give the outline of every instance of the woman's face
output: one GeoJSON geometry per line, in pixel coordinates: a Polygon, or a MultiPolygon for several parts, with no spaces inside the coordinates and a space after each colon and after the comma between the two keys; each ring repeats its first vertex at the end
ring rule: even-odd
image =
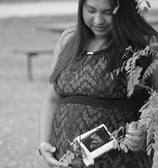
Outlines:
{"type": "Polygon", "coordinates": [[[110,2],[110,0],[85,0],[85,2],[83,6],[83,19],[85,23],[92,31],[96,37],[97,38],[99,38],[106,37],[107,33],[111,30],[112,16],[112,10],[113,12],[112,6],[110,2]]]}

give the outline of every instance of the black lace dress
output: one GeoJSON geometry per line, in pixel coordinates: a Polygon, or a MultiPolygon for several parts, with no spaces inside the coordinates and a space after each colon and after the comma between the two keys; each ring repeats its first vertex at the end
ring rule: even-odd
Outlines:
{"type": "MultiPolygon", "coordinates": [[[[65,68],[58,76],[54,85],[57,93],[64,99],[60,102],[53,119],[51,139],[51,143],[57,148],[56,156],[58,160],[67,151],[69,144],[69,140],[72,141],[76,136],[89,130],[103,123],[107,126],[108,130],[112,132],[125,124],[138,119],[138,109],[142,106],[144,97],[144,92],[138,90],[137,95],[130,100],[126,100],[127,90],[127,85],[126,74],[122,72],[122,73],[117,76],[112,77],[107,75],[109,73],[108,64],[107,58],[108,54],[105,49],[91,53],[85,53],[85,59],[78,62],[74,67],[70,68],[65,68]],[[105,103],[99,104],[99,100],[105,100],[105,103]]],[[[112,150],[100,157],[93,167],[106,168],[152,168],[152,156],[148,156],[145,152],[141,151],[135,152],[130,151],[127,153],[122,152],[124,151],[112,150]]]]}

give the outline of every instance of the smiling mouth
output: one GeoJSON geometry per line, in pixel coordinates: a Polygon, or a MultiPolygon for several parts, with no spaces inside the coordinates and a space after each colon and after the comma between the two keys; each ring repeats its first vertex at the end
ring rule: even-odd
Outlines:
{"type": "Polygon", "coordinates": [[[94,26],[94,29],[97,31],[101,31],[99,32],[105,31],[106,28],[104,27],[100,27],[94,26]]]}

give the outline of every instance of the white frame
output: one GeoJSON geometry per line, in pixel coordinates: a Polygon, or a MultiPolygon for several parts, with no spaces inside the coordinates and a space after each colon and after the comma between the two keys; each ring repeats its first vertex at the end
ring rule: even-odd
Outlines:
{"type": "Polygon", "coordinates": [[[78,141],[78,142],[82,148],[85,152],[87,156],[86,158],[83,154],[83,160],[86,166],[93,165],[94,163],[94,159],[111,150],[112,149],[114,149],[114,145],[116,142],[116,140],[108,130],[106,126],[103,124],[102,124],[97,127],[75,138],[74,141],[78,141]],[[87,137],[101,128],[103,127],[105,129],[112,139],[112,140],[107,143],[96,149],[91,152],[90,152],[81,140],[82,140],[82,139],[87,137]]]}

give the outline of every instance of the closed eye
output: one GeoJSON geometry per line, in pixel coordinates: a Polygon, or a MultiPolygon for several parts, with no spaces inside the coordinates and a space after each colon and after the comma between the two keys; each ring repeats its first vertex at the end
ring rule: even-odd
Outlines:
{"type": "MultiPolygon", "coordinates": [[[[87,4],[85,4],[86,7],[89,13],[95,13],[97,11],[94,7],[87,4]]],[[[112,15],[113,10],[111,9],[107,9],[100,12],[103,12],[101,13],[108,15],[112,15]]]]}
{"type": "Polygon", "coordinates": [[[96,9],[90,6],[86,5],[88,12],[93,13],[97,12],[96,11],[96,9]]]}
{"type": "Polygon", "coordinates": [[[112,15],[113,13],[114,12],[110,9],[108,10],[103,11],[104,14],[108,15],[112,15]]]}

